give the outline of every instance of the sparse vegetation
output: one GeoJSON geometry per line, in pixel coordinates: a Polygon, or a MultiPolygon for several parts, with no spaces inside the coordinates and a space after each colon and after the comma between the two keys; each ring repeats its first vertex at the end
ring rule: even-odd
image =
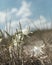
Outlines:
{"type": "Polygon", "coordinates": [[[50,46],[52,46],[52,42],[51,41],[52,39],[49,38],[52,38],[51,34],[52,33],[48,31],[44,32],[46,31],[40,31],[38,28],[38,31],[31,33],[30,33],[27,35],[25,35],[23,34],[21,25],[19,22],[19,27],[20,27],[19,31],[17,30],[15,31],[17,32],[12,35],[10,35],[6,30],[5,33],[7,34],[7,38],[5,37],[1,29],[0,32],[0,65],[52,65],[52,51],[50,46]],[[37,47],[39,46],[40,47],[41,46],[40,50],[40,55],[36,56],[38,55],[34,55],[37,54],[37,50],[39,53],[39,50],[36,48],[36,53],[33,49],[32,51],[33,47],[37,47]],[[42,41],[41,43],[39,42],[42,41]],[[42,50],[42,54],[41,52],[42,50]]]}

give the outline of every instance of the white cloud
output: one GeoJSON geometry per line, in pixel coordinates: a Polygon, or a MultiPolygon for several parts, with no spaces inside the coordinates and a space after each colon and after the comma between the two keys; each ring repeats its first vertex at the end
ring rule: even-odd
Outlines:
{"type": "Polygon", "coordinates": [[[13,28],[17,26],[18,25],[18,21],[12,21],[11,23],[11,27],[13,27],[13,28]]]}
{"type": "Polygon", "coordinates": [[[17,13],[18,11],[18,9],[16,8],[12,8],[11,11],[11,13],[17,13]]]}
{"type": "Polygon", "coordinates": [[[18,16],[20,19],[21,20],[17,20],[12,21],[11,27],[12,26],[14,28],[16,28],[18,23],[20,22],[18,21],[22,22],[21,23],[23,27],[25,24],[26,28],[28,23],[29,23],[30,19],[27,18],[31,15],[31,10],[30,9],[31,3],[27,3],[26,1],[22,1],[22,4],[20,8],[19,7],[19,11],[17,8],[13,8],[11,11],[11,13],[15,13],[17,18],[18,16]]]}
{"type": "Polygon", "coordinates": [[[0,23],[4,23],[5,22],[6,14],[5,12],[0,12],[0,23]]]}
{"type": "Polygon", "coordinates": [[[19,10],[18,11],[17,16],[26,17],[30,16],[31,14],[30,8],[31,4],[32,3],[27,3],[26,1],[22,1],[22,4],[19,10]]]}
{"type": "MultiPolygon", "coordinates": [[[[17,27],[17,25],[19,23],[19,21],[21,22],[22,25],[22,27],[23,25],[28,26],[26,24],[28,24],[28,21],[29,21],[28,17],[33,13],[31,12],[30,7],[31,6],[31,3],[28,3],[25,0],[22,1],[21,6],[18,10],[17,8],[13,8],[11,10],[7,10],[7,12],[5,12],[4,11],[2,12],[0,11],[0,23],[2,23],[3,24],[6,21],[6,18],[8,23],[9,24],[11,18],[13,19],[11,20],[11,27],[16,28],[17,27]],[[17,20],[15,18],[18,18],[19,17],[19,19],[17,20]],[[19,20],[19,19],[21,19],[19,20]]],[[[9,25],[8,25],[9,26],[9,25]]],[[[9,28],[9,27],[8,27],[9,28]]]]}

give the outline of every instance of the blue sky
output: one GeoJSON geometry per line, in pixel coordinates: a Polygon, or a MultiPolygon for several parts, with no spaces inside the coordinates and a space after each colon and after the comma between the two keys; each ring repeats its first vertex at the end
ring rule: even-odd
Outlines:
{"type": "MultiPolygon", "coordinates": [[[[37,16],[44,15],[45,17],[50,15],[51,17],[52,13],[52,0],[26,0],[27,3],[31,2],[31,7],[30,8],[33,14],[32,17],[35,16],[36,17],[37,16]]],[[[24,0],[0,0],[0,10],[3,10],[1,11],[8,9],[10,10],[12,8],[18,8],[19,9],[21,5],[21,2],[24,0]]]]}
{"type": "Polygon", "coordinates": [[[42,23],[48,22],[48,24],[46,25],[50,26],[50,25],[49,21],[50,22],[52,18],[52,0],[0,0],[0,29],[4,29],[6,22],[6,18],[7,20],[8,24],[7,22],[8,28],[9,26],[10,22],[9,24],[10,20],[11,20],[11,27],[15,29],[17,26],[16,24],[20,23],[18,22],[20,21],[22,25],[22,27],[26,28],[27,27],[29,26],[27,25],[31,26],[32,29],[33,27],[32,23],[29,22],[31,21],[32,19],[34,24],[35,23],[38,27],[38,24],[40,28],[40,18],[41,20],[42,25],[46,26],[42,23]]]}

